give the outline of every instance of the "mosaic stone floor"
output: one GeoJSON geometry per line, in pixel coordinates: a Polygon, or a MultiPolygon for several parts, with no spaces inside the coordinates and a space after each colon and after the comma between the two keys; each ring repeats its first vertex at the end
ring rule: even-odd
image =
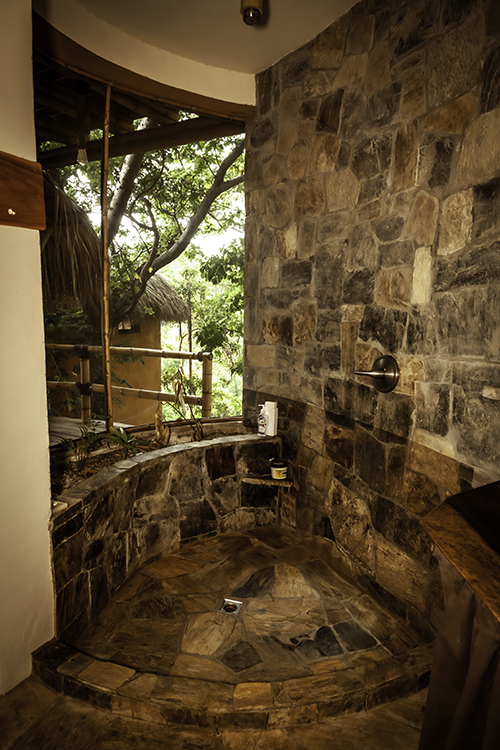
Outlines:
{"type": "Polygon", "coordinates": [[[331,542],[317,538],[300,542],[289,532],[272,526],[247,532],[224,535],[186,546],[172,555],[145,566],[125,583],[90,627],[73,645],[52,642],[41,648],[34,656],[35,671],[48,686],[121,718],[130,717],[162,725],[204,728],[218,736],[225,732],[285,732],[292,726],[319,725],[345,713],[363,712],[419,691],[427,684],[433,644],[423,644],[418,634],[389,614],[338,573],[338,560],[331,542]],[[230,613],[219,610],[225,598],[242,602],[239,611],[230,613]]]}

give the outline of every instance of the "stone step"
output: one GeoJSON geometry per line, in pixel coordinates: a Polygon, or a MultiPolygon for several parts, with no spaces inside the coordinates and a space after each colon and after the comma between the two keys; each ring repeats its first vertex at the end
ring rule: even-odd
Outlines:
{"type": "Polygon", "coordinates": [[[397,658],[378,647],[344,660],[333,659],[320,662],[314,675],[295,679],[269,682],[241,682],[236,684],[162,675],[134,670],[112,662],[96,659],[54,639],[33,654],[33,670],[50,688],[115,714],[157,723],[209,727],[215,730],[279,728],[283,726],[306,724],[347,713],[365,711],[379,705],[413,694],[428,686],[433,644],[424,644],[413,648],[397,658]]]}

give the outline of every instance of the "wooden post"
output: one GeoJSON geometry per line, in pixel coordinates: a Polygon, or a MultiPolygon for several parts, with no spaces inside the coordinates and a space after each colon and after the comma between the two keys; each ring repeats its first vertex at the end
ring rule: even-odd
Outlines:
{"type": "Polygon", "coordinates": [[[110,284],[110,269],[108,249],[107,195],[108,179],[109,141],[110,106],[111,96],[111,87],[108,83],[106,87],[106,100],[103,133],[103,153],[101,175],[101,235],[102,269],[101,321],[102,360],[105,403],[105,414],[106,428],[108,432],[113,425],[112,406],[111,371],[110,342],[109,290],[110,284]]]}
{"type": "Polygon", "coordinates": [[[202,418],[211,418],[212,387],[212,353],[203,353],[202,364],[202,418]]]}
{"type": "MultiPolygon", "coordinates": [[[[87,424],[91,422],[91,395],[82,392],[81,397],[81,409],[82,423],[87,424]]],[[[80,380],[83,386],[90,386],[90,360],[88,356],[80,356],[80,380]]]]}

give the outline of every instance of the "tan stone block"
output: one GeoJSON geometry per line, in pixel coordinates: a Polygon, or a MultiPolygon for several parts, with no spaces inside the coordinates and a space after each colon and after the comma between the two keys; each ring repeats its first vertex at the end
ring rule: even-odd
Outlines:
{"type": "Polygon", "coordinates": [[[388,306],[406,309],[410,301],[412,282],[413,268],[409,266],[400,266],[396,268],[383,269],[378,272],[376,280],[376,303],[383,306],[388,306]]]}
{"type": "Polygon", "coordinates": [[[249,195],[249,209],[251,214],[255,216],[259,215],[265,212],[265,190],[253,190],[249,195]]]}
{"type": "Polygon", "coordinates": [[[457,176],[459,186],[465,187],[486,182],[500,174],[500,140],[498,136],[500,129],[500,107],[483,115],[469,125],[466,131],[459,159],[457,176]]]}
{"type": "Polygon", "coordinates": [[[261,288],[273,288],[278,286],[280,277],[280,258],[268,257],[264,259],[262,264],[261,283],[261,288]]]}
{"type": "Polygon", "coordinates": [[[292,217],[292,202],[290,184],[283,182],[269,187],[266,192],[266,213],[269,225],[273,227],[281,228],[287,225],[292,217]]]}
{"type": "Polygon", "coordinates": [[[268,368],[264,369],[259,369],[256,374],[256,384],[258,389],[262,388],[266,386],[271,386],[278,385],[280,381],[280,371],[276,369],[268,368]]]}
{"type": "Polygon", "coordinates": [[[422,474],[417,474],[407,469],[405,476],[404,485],[404,495],[406,507],[412,512],[420,516],[424,516],[441,503],[441,500],[438,488],[434,482],[426,476],[422,474]]]}
{"type": "Polygon", "coordinates": [[[278,130],[277,145],[276,149],[278,154],[287,156],[297,141],[299,126],[297,122],[292,120],[281,120],[278,130]]]}
{"type": "Polygon", "coordinates": [[[344,53],[344,49],[349,23],[349,18],[346,13],[318,35],[314,41],[310,64],[312,68],[329,69],[337,69],[340,65],[342,61],[344,53]]]}
{"type": "Polygon", "coordinates": [[[365,305],[352,305],[346,304],[341,306],[342,314],[342,322],[361,322],[363,318],[365,307],[365,305]]]}
{"type": "Polygon", "coordinates": [[[400,377],[396,388],[396,392],[414,395],[415,391],[415,382],[425,380],[425,371],[423,361],[419,358],[398,353],[397,358],[400,370],[400,377]]]}
{"type": "Polygon", "coordinates": [[[136,674],[135,670],[116,664],[109,662],[101,662],[95,661],[79,673],[79,679],[90,684],[109,690],[114,690],[130,679],[136,674]]]}
{"type": "Polygon", "coordinates": [[[296,217],[311,216],[320,214],[324,211],[325,203],[325,196],[322,181],[314,178],[309,178],[298,181],[295,192],[295,200],[294,205],[296,217]]]}
{"type": "Polygon", "coordinates": [[[276,633],[290,637],[306,633],[311,633],[324,623],[324,616],[320,602],[315,598],[287,598],[274,601],[267,601],[263,599],[255,599],[250,601],[246,607],[243,615],[244,623],[247,633],[265,634],[276,633]]]}
{"type": "Polygon", "coordinates": [[[304,98],[310,99],[323,96],[329,93],[331,89],[331,84],[327,75],[324,71],[312,70],[306,77],[303,84],[303,92],[304,98]]]}
{"type": "Polygon", "coordinates": [[[413,281],[411,295],[411,300],[412,304],[418,304],[425,305],[430,304],[432,288],[432,259],[430,247],[421,247],[416,250],[413,272],[413,281]]]}
{"type": "Polygon", "coordinates": [[[402,89],[402,96],[401,100],[400,117],[402,121],[411,120],[425,113],[426,109],[426,99],[425,78],[423,68],[417,68],[408,72],[403,80],[402,89]]]}
{"type": "Polygon", "coordinates": [[[208,613],[195,615],[188,618],[181,646],[183,652],[188,653],[206,656],[210,656],[216,653],[216,651],[228,641],[239,624],[236,620],[221,612],[208,613]]]}
{"type": "Polygon", "coordinates": [[[335,79],[335,87],[339,88],[343,86],[353,87],[357,87],[361,85],[366,73],[368,62],[368,54],[363,54],[361,55],[352,55],[345,57],[335,79]]]}
{"type": "Polygon", "coordinates": [[[273,367],[275,363],[275,351],[274,346],[268,345],[250,345],[246,347],[246,366],[251,367],[273,367]]]}
{"type": "Polygon", "coordinates": [[[323,437],[325,421],[325,417],[324,410],[310,406],[308,406],[306,414],[302,434],[302,442],[306,447],[310,448],[317,453],[321,454],[323,450],[323,437]]]}
{"type": "Polygon", "coordinates": [[[267,682],[253,682],[251,683],[241,683],[235,687],[234,694],[234,708],[264,707],[273,706],[271,684],[267,682]]]}
{"type": "Polygon", "coordinates": [[[438,217],[439,213],[439,200],[433,196],[423,191],[419,191],[412,206],[406,227],[406,236],[415,240],[416,244],[429,247],[432,246],[436,235],[438,217]]]}
{"type": "Polygon", "coordinates": [[[464,125],[472,118],[477,106],[477,96],[472,92],[468,92],[454,101],[436,110],[425,119],[422,126],[425,131],[434,131],[449,133],[461,133],[464,125]]]}
{"type": "Polygon", "coordinates": [[[438,39],[428,49],[428,94],[431,107],[439,106],[474,88],[478,82],[481,69],[483,41],[483,22],[476,13],[464,23],[438,39]]]}
{"type": "Polygon", "coordinates": [[[317,311],[317,301],[305,298],[299,301],[294,308],[294,342],[298,344],[312,340],[315,334],[317,311]]]}
{"type": "Polygon", "coordinates": [[[391,82],[391,74],[389,60],[389,54],[388,43],[384,41],[376,47],[370,52],[365,81],[365,89],[368,96],[371,96],[378,91],[388,86],[391,82]]]}
{"type": "Polygon", "coordinates": [[[419,611],[424,612],[426,608],[429,584],[429,571],[409,557],[402,549],[385,539],[379,534],[375,534],[375,541],[376,569],[378,583],[401,599],[414,605],[419,611]]]}
{"type": "Polygon", "coordinates": [[[305,175],[308,163],[309,155],[309,148],[303,143],[299,143],[293,148],[288,157],[287,162],[290,179],[299,179],[305,175]]]}
{"type": "Polygon", "coordinates": [[[293,119],[297,117],[302,99],[301,89],[298,85],[297,87],[288,87],[283,90],[281,97],[281,115],[283,119],[289,118],[293,119]]]}
{"type": "Polygon", "coordinates": [[[472,228],[473,220],[473,197],[472,190],[468,190],[463,192],[453,194],[444,201],[442,206],[439,236],[438,255],[448,255],[464,247],[469,240],[472,228]]]}
{"type": "Polygon", "coordinates": [[[173,555],[161,559],[145,567],[142,572],[149,576],[152,576],[163,579],[172,578],[194,572],[203,566],[203,563],[195,560],[187,560],[183,558],[173,555]]]}
{"type": "Polygon", "coordinates": [[[163,716],[159,707],[137,700],[121,696],[113,695],[111,707],[114,714],[125,716],[143,721],[152,722],[156,724],[165,724],[166,720],[163,716]]]}
{"type": "Polygon", "coordinates": [[[398,130],[396,135],[394,155],[393,182],[393,192],[404,191],[414,187],[416,183],[417,168],[418,162],[419,144],[417,132],[414,122],[410,122],[398,130]]]}
{"type": "Polygon", "coordinates": [[[328,210],[335,211],[342,208],[353,207],[357,201],[360,187],[359,182],[351,170],[347,168],[333,173],[327,176],[327,182],[326,191],[328,210]]]}
{"type": "Polygon", "coordinates": [[[320,493],[325,494],[330,486],[333,474],[333,464],[330,458],[324,458],[320,456],[316,456],[313,461],[308,477],[308,479],[312,486],[316,488],[320,493]]]}
{"type": "Polygon", "coordinates": [[[443,488],[453,494],[460,492],[460,485],[457,461],[452,457],[436,451],[414,440],[411,447],[408,464],[408,467],[414,471],[425,475],[431,479],[437,486],[443,488]]]}
{"type": "Polygon", "coordinates": [[[349,557],[369,570],[374,570],[375,558],[373,540],[373,532],[371,526],[371,517],[366,504],[352,492],[335,480],[333,480],[327,499],[327,510],[336,540],[343,550],[347,551],[349,557]]]}
{"type": "Polygon", "coordinates": [[[310,598],[314,598],[314,593],[298,569],[294,566],[283,563],[277,563],[275,566],[275,576],[271,594],[274,599],[287,598],[299,598],[303,597],[310,598]]]}
{"type": "Polygon", "coordinates": [[[263,165],[263,181],[266,186],[277,183],[287,177],[286,170],[286,161],[284,156],[273,154],[263,165]]]}
{"type": "Polygon", "coordinates": [[[281,258],[286,259],[294,259],[297,254],[297,225],[294,223],[287,228],[279,231],[276,234],[276,248],[281,258]]]}
{"type": "Polygon", "coordinates": [[[337,135],[319,133],[313,138],[309,169],[309,174],[313,174],[330,171],[334,168],[340,148],[341,140],[337,135]]]}

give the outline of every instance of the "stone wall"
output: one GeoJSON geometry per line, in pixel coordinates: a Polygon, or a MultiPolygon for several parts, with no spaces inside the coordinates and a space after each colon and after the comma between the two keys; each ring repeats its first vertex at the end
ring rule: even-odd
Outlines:
{"type": "Polygon", "coordinates": [[[248,127],[246,180],[247,202],[244,402],[246,422],[254,425],[258,402],[278,400],[280,414],[279,431],[298,480],[297,525],[304,533],[313,531],[334,539],[352,565],[387,605],[406,600],[407,614],[416,621],[425,615],[435,622],[439,615],[439,579],[420,519],[447,496],[500,478],[500,17],[497,0],[364,0],[306,45],[257,76],[257,115],[248,127]],[[366,370],[384,352],[395,356],[402,370],[396,391],[383,395],[353,370],[366,370]]]}
{"type": "Polygon", "coordinates": [[[178,549],[183,543],[209,535],[276,523],[283,515],[281,504],[289,517],[289,493],[280,486],[257,486],[241,482],[241,478],[250,474],[269,474],[269,459],[280,455],[281,448],[279,438],[265,438],[255,435],[238,435],[176,445],[122,461],[67,491],[58,499],[68,506],[53,517],[51,525],[53,574],[56,606],[56,635],[69,644],[81,633],[94,615],[102,609],[116,589],[142,564],[178,549]]]}

